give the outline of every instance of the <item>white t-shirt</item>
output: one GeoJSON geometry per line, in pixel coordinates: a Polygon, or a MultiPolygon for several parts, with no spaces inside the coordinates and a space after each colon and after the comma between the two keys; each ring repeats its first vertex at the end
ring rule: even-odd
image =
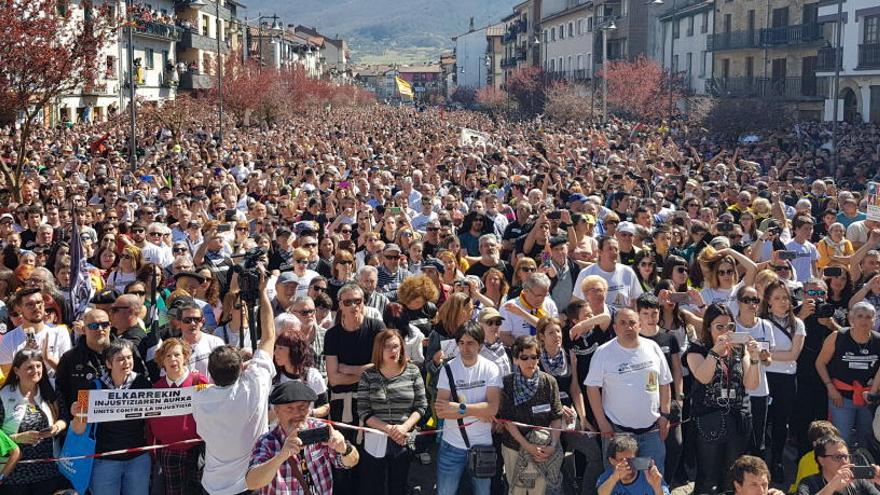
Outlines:
{"type": "Polygon", "coordinates": [[[713,288],[707,287],[703,288],[700,293],[705,305],[718,304],[726,305],[733,315],[737,315],[739,312],[738,302],[736,299],[736,294],[740,288],[745,284],[741,281],[730,289],[713,288]]]}
{"type": "MultiPolygon", "coordinates": [[[[736,332],[748,332],[757,342],[768,342],[770,350],[773,350],[776,345],[771,323],[761,318],[756,318],[756,324],[752,327],[745,327],[737,318],[736,323],[736,332]]],[[[769,395],[769,387],[767,381],[766,373],[767,367],[759,364],[759,385],[753,390],[748,390],[748,395],[756,397],[765,397],[769,395]]],[[[757,359],[753,355],[752,359],[757,359]]]]}
{"type": "MultiPolygon", "coordinates": [[[[44,343],[48,340],[47,351],[58,360],[65,353],[72,348],[71,337],[65,327],[61,327],[48,324],[45,324],[43,330],[34,334],[37,345],[37,349],[42,351],[44,343]]],[[[7,365],[11,365],[15,354],[20,350],[25,348],[27,336],[22,327],[19,326],[4,335],[0,344],[0,364],[7,365]]],[[[54,380],[54,370],[49,369],[48,376],[54,380]]]]}
{"type": "Polygon", "coordinates": [[[572,296],[581,300],[586,300],[581,287],[584,279],[590,275],[598,275],[608,282],[608,289],[605,302],[614,309],[622,309],[630,306],[630,302],[642,295],[643,291],[634,271],[629,266],[617,263],[613,272],[607,272],[601,269],[597,262],[585,269],[581,270],[575,283],[572,296]]]}
{"type": "MultiPolygon", "coordinates": [[[[310,367],[307,371],[305,380],[304,381],[309,387],[313,391],[318,395],[322,394],[327,392],[327,385],[322,375],[317,369],[310,367]]],[[[295,380],[282,373],[279,376],[279,384],[292,381],[295,380]]]]}
{"type": "Polygon", "coordinates": [[[654,341],[638,336],[639,345],[632,349],[623,347],[616,338],[604,344],[597,349],[591,361],[589,370],[584,385],[602,387],[602,403],[604,412],[613,424],[630,428],[646,428],[652,425],[659,419],[660,395],[660,386],[673,382],[671,372],[660,347],[654,341]]]}
{"type": "MultiPolygon", "coordinates": [[[[498,366],[493,362],[479,354],[476,363],[470,367],[465,367],[460,358],[455,358],[449,362],[457,391],[459,397],[450,397],[451,401],[472,404],[487,401],[487,387],[494,387],[498,389],[499,393],[503,385],[498,366]]],[[[471,416],[463,417],[470,445],[492,445],[492,424],[471,416]]],[[[442,439],[452,446],[461,449],[467,448],[461,435],[457,420],[445,420],[442,439]]],[[[450,390],[446,371],[442,368],[439,372],[438,389],[450,390]]]]}
{"type": "MultiPolygon", "coordinates": [[[[512,334],[514,338],[524,335],[536,335],[536,329],[526,321],[523,317],[507,308],[507,304],[513,304],[523,311],[530,312],[522,305],[519,296],[512,301],[502,306],[499,312],[504,319],[500,328],[500,332],[508,332],[512,334]]],[[[545,297],[542,305],[544,312],[549,316],[558,317],[558,309],[551,297],[545,297]]]]}
{"type": "Polygon", "coordinates": [[[793,240],[786,244],[786,249],[797,252],[797,259],[790,261],[794,268],[797,281],[804,283],[812,277],[812,263],[818,261],[819,257],[818,251],[814,244],[806,240],[803,245],[793,240]]]}
{"type": "Polygon", "coordinates": [[[201,332],[199,340],[196,344],[191,345],[192,353],[189,362],[190,369],[198,371],[205,376],[213,383],[208,372],[208,359],[211,352],[217,348],[225,345],[224,339],[208,333],[201,332]]]}
{"type": "Polygon", "coordinates": [[[196,393],[193,400],[193,416],[196,422],[198,435],[205,441],[205,463],[202,485],[210,495],[235,495],[246,490],[245,478],[254,444],[268,429],[268,399],[275,370],[271,355],[257,349],[253,358],[235,383],[226,387],[211,386],[196,393]]]}
{"type": "MultiPolygon", "coordinates": [[[[774,324],[768,320],[768,324],[772,327],[776,344],[775,351],[784,352],[790,351],[792,347],[792,342],[785,333],[774,324]]],[[[783,361],[774,359],[770,366],[767,367],[767,372],[780,373],[794,375],[797,371],[797,361],[783,361]]],[[[794,329],[793,336],[801,335],[806,337],[805,325],[801,319],[795,317],[793,327],[794,329]]]]}

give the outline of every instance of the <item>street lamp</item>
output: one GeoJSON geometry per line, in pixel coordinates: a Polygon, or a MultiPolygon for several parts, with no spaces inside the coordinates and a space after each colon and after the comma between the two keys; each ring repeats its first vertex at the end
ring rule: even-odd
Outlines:
{"type": "MultiPolygon", "coordinates": [[[[258,68],[261,72],[263,63],[263,58],[262,31],[263,29],[262,20],[267,19],[273,19],[273,22],[269,29],[271,31],[277,31],[281,29],[281,26],[278,22],[279,17],[275,14],[271,15],[259,15],[256,19],[258,26],[258,32],[259,64],[258,68]]],[[[247,24],[247,18],[246,21],[247,24]]]]}
{"type": "Polygon", "coordinates": [[[129,87],[130,137],[129,162],[132,172],[137,168],[136,159],[136,91],[135,82],[134,55],[133,36],[134,22],[131,16],[131,11],[128,7],[126,10],[127,29],[127,47],[128,67],[129,87]]]}
{"type": "Polygon", "coordinates": [[[608,24],[604,26],[600,26],[599,28],[602,32],[602,37],[603,43],[602,47],[603,63],[603,76],[602,80],[603,88],[603,99],[602,103],[603,119],[603,123],[607,123],[607,67],[608,59],[607,46],[608,44],[607,39],[608,31],[617,29],[613,16],[607,19],[608,24]]]}
{"type": "Polygon", "coordinates": [[[832,88],[833,92],[832,139],[832,162],[834,173],[838,171],[838,119],[839,97],[840,72],[843,54],[842,43],[843,14],[842,10],[843,0],[838,0],[837,3],[836,38],[834,59],[835,71],[832,88]]]}

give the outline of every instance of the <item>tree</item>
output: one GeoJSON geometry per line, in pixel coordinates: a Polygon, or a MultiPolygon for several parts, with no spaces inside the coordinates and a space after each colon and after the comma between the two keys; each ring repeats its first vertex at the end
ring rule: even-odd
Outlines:
{"type": "Polygon", "coordinates": [[[735,142],[742,134],[751,132],[758,133],[768,133],[784,128],[792,123],[793,116],[790,110],[782,101],[770,98],[741,98],[729,99],[725,98],[715,100],[703,121],[703,125],[712,133],[722,137],[731,143],[735,142]]]}
{"type": "Polygon", "coordinates": [[[476,92],[473,88],[458,86],[453,92],[450,97],[452,101],[460,103],[466,107],[472,106],[476,101],[476,92]]]}
{"type": "Polygon", "coordinates": [[[61,96],[77,92],[80,88],[97,82],[99,54],[109,39],[115,20],[110,19],[106,7],[96,8],[91,0],[81,0],[82,10],[75,10],[56,0],[0,0],[0,101],[0,113],[16,116],[20,123],[20,128],[14,137],[15,159],[11,164],[0,162],[0,172],[16,196],[20,198],[20,188],[24,162],[28,150],[31,133],[39,115],[50,107],[61,96]]]}
{"type": "Polygon", "coordinates": [[[493,86],[487,86],[476,91],[475,96],[476,103],[485,110],[494,115],[503,114],[510,106],[510,96],[505,90],[498,89],[493,86]]]}
{"type": "Polygon", "coordinates": [[[607,95],[608,103],[614,110],[628,117],[640,119],[657,120],[670,117],[670,102],[676,102],[684,96],[679,84],[655,61],[642,56],[631,62],[623,60],[607,62],[607,68],[600,71],[599,76],[607,79],[608,91],[607,95]]]}
{"type": "Polygon", "coordinates": [[[507,89],[517,102],[520,108],[531,114],[536,114],[540,112],[544,105],[545,97],[545,74],[542,68],[538,67],[525,67],[513,71],[506,81],[507,89]]]}
{"type": "Polygon", "coordinates": [[[596,103],[592,100],[593,96],[590,89],[582,85],[562,83],[555,83],[546,92],[546,100],[544,114],[552,120],[562,123],[582,121],[592,118],[592,110],[596,103]]]}
{"type": "Polygon", "coordinates": [[[153,104],[140,102],[140,112],[142,120],[149,125],[168,129],[172,135],[172,139],[177,143],[183,132],[195,124],[209,122],[218,118],[211,110],[210,105],[206,105],[209,100],[202,98],[196,98],[183,94],[178,94],[174,100],[169,100],[153,104]]]}

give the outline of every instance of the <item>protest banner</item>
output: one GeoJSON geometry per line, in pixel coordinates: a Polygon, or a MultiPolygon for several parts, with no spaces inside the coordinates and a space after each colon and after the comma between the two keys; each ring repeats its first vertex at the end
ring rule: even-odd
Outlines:
{"type": "Polygon", "coordinates": [[[472,147],[490,144],[491,140],[488,134],[470,128],[462,127],[459,142],[460,146],[470,146],[472,147]]]}
{"type": "Polygon", "coordinates": [[[86,406],[86,415],[88,423],[98,423],[112,421],[186,415],[192,413],[192,403],[194,395],[200,387],[187,387],[181,388],[125,390],[96,390],[80,391],[80,402],[86,406]]]}
{"type": "Polygon", "coordinates": [[[880,221],[880,197],[878,197],[878,188],[880,188],[880,184],[872,181],[867,184],[866,192],[867,214],[867,220],[880,221]]]}

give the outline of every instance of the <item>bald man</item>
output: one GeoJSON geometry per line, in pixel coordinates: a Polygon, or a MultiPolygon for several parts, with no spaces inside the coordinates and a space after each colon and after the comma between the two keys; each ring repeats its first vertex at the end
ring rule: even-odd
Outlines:
{"type": "MultiPolygon", "coordinates": [[[[109,317],[105,311],[98,309],[93,309],[86,313],[83,319],[84,323],[83,335],[72,349],[63,355],[58,363],[56,384],[66,404],[72,404],[76,402],[79,390],[89,389],[89,383],[102,376],[106,370],[105,363],[102,354],[111,341],[111,325],[109,317]]],[[[73,418],[69,409],[60,411],[62,418],[69,421],[73,418]]],[[[142,368],[138,371],[136,362],[136,371],[142,372],[142,368]]]]}

